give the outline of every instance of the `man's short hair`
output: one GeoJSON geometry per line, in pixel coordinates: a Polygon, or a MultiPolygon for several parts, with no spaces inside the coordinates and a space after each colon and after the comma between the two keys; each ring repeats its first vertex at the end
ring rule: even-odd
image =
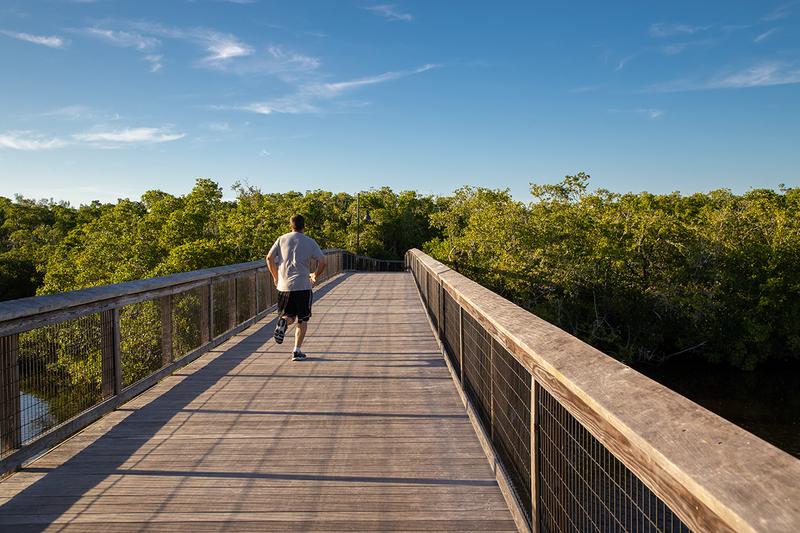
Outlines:
{"type": "Polygon", "coordinates": [[[303,230],[305,226],[305,222],[303,216],[299,214],[294,214],[290,219],[291,226],[293,230],[298,231],[303,230]]]}

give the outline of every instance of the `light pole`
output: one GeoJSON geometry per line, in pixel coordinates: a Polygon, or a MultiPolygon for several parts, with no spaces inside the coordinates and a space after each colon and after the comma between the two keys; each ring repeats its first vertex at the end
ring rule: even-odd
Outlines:
{"type": "MultiPolygon", "coordinates": [[[[357,194],[356,219],[356,248],[355,252],[358,255],[360,251],[360,191],[357,194]]],[[[370,223],[371,219],[369,212],[369,208],[367,208],[364,220],[365,223],[370,223]]]]}

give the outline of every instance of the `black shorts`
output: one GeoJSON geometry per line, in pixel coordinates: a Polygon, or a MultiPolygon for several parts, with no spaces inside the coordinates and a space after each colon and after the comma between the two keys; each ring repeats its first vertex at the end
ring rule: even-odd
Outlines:
{"type": "Polygon", "coordinates": [[[313,296],[312,290],[300,290],[296,291],[278,291],[277,311],[279,316],[296,317],[299,322],[305,322],[310,319],[313,296]]]}

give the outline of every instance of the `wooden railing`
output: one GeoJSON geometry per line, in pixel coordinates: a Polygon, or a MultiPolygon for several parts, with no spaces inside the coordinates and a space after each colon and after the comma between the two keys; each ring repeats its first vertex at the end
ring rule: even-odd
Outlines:
{"type": "MultiPolygon", "coordinates": [[[[0,475],[10,472],[32,457],[48,449],[264,316],[273,309],[278,294],[263,260],[49,295],[0,302],[0,475]]],[[[321,282],[346,270],[381,271],[404,269],[403,261],[382,261],[356,255],[343,250],[325,250],[328,266],[321,282]]]]}
{"type": "Polygon", "coordinates": [[[787,533],[800,531],[800,461],[653,381],[420,252],[412,249],[406,257],[450,366],[468,400],[469,409],[500,468],[498,476],[524,526],[536,531],[778,531],[787,533]]]}

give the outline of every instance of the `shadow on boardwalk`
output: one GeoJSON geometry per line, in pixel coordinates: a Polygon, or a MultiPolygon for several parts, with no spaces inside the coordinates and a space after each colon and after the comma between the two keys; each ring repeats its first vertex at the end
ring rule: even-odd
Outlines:
{"type": "MultiPolygon", "coordinates": [[[[11,488],[1,492],[12,495],[0,508],[0,530],[27,532],[75,530],[233,530],[314,529],[320,527],[313,513],[325,513],[324,528],[343,529],[450,529],[514,530],[513,524],[478,443],[459,444],[471,430],[438,354],[426,348],[430,340],[417,336],[407,349],[388,349],[378,361],[370,340],[358,340],[351,351],[326,351],[321,344],[315,360],[289,366],[283,359],[264,359],[263,346],[270,344],[274,325],[272,321],[227,341],[221,354],[207,354],[174,377],[183,379],[138,408],[124,406],[115,413],[126,417],[103,433],[102,425],[113,413],[85,430],[101,435],[58,465],[46,455],[16,475],[44,475],[15,494],[11,488]],[[290,451],[265,441],[255,457],[259,470],[237,460],[240,443],[255,438],[258,430],[275,440],[302,439],[307,431],[309,450],[299,463],[290,451]],[[420,402],[434,404],[420,412],[395,408],[402,404],[365,394],[368,389],[382,391],[384,399],[392,399],[410,387],[426,392],[435,387],[435,400],[445,393],[446,405],[424,398],[420,402]],[[426,512],[408,522],[390,522],[371,509],[396,511],[432,500],[445,509],[442,513],[426,512]],[[307,397],[310,384],[335,387],[355,398],[301,406],[291,398],[307,397]],[[266,409],[256,407],[266,393],[279,394],[265,385],[272,380],[283,382],[287,397],[266,409]],[[359,459],[355,473],[344,469],[360,451],[347,441],[371,439],[372,449],[359,459]],[[362,516],[332,491],[357,495],[368,509],[362,516]],[[269,502],[294,486],[310,500],[269,502]],[[458,445],[467,450],[463,457],[435,456],[436,450],[458,445]],[[412,466],[400,469],[392,466],[397,457],[410,458],[412,466]],[[227,510],[241,497],[241,516],[232,517],[227,510]],[[396,444],[391,440],[399,431],[413,442],[396,444]],[[215,506],[215,493],[230,500],[223,506],[215,506]],[[190,421],[201,429],[180,434],[190,421]],[[427,424],[430,428],[415,435],[416,424],[427,424]],[[120,483],[136,488],[130,495],[121,490],[120,483]],[[267,480],[281,482],[274,486],[253,485],[267,480]],[[449,436],[435,437],[439,427],[449,436]],[[315,363],[319,372],[307,374],[315,363]],[[208,501],[206,508],[192,499],[208,501]],[[153,518],[161,511],[168,517],[153,518]]],[[[318,322],[329,322],[328,349],[336,339],[335,323],[343,316],[334,299],[327,319],[323,311],[318,322]]],[[[344,275],[318,290],[317,299],[327,296],[351,278],[344,275]]],[[[144,404],[144,395],[131,402],[144,404]]]]}

